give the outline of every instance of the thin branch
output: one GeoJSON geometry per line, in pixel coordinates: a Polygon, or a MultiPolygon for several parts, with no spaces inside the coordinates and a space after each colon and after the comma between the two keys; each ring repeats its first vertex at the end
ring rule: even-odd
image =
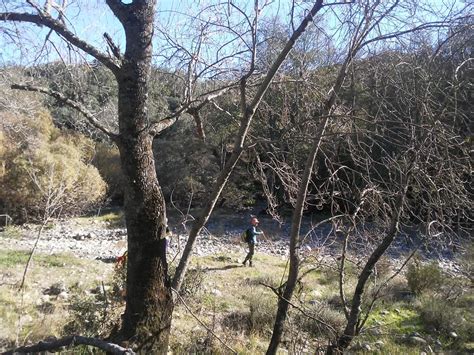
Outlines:
{"type": "Polygon", "coordinates": [[[390,39],[394,38],[410,33],[427,29],[434,28],[441,28],[446,27],[453,26],[453,22],[457,20],[462,20],[471,18],[473,16],[466,16],[462,17],[448,21],[440,21],[422,24],[411,29],[406,30],[392,33],[375,37],[362,43],[359,48],[361,48],[371,43],[378,41],[390,39]]]}
{"type": "Polygon", "coordinates": [[[56,350],[59,350],[64,347],[74,347],[80,345],[85,345],[92,346],[116,355],[135,355],[134,351],[128,348],[124,348],[116,344],[107,342],[99,339],[75,335],[71,336],[67,336],[53,341],[42,341],[35,345],[21,347],[2,353],[2,355],[11,355],[21,353],[37,353],[56,350]]]}
{"type": "Polygon", "coordinates": [[[185,302],[179,293],[176,289],[172,288],[172,291],[174,291],[176,295],[190,314],[209,332],[220,342],[228,349],[234,354],[237,354],[237,351],[236,351],[229,346],[218,336],[207,326],[195,315],[185,302]]]}
{"type": "Polygon", "coordinates": [[[20,283],[19,290],[22,290],[26,279],[26,275],[28,270],[35,251],[42,234],[42,232],[44,229],[49,220],[50,219],[45,219],[47,220],[44,220],[40,227],[39,231],[38,231],[36,239],[32,249],[30,252],[27,262],[25,266],[21,282],[20,283]]]}
{"type": "Polygon", "coordinates": [[[114,42],[110,35],[106,32],[103,35],[107,43],[113,54],[118,60],[122,60],[122,56],[120,50],[120,49],[114,42]]]}
{"type": "Polygon", "coordinates": [[[63,94],[59,92],[43,87],[39,87],[31,85],[25,84],[12,84],[11,87],[13,89],[44,93],[54,98],[59,101],[64,103],[74,109],[83,114],[91,125],[108,135],[112,140],[116,139],[117,135],[113,133],[99,123],[93,113],[87,109],[84,105],[79,102],[70,99],[63,94]]]}
{"type": "Polygon", "coordinates": [[[282,296],[278,289],[270,285],[264,283],[260,283],[261,285],[266,287],[270,289],[276,294],[278,298],[282,299],[305,316],[323,325],[328,329],[335,335],[339,334],[338,333],[336,329],[329,324],[322,320],[321,319],[309,314],[303,309],[282,296]]]}

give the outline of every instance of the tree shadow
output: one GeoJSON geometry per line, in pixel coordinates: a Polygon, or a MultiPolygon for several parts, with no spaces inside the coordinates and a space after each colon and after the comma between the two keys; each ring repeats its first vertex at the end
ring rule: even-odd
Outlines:
{"type": "Polygon", "coordinates": [[[243,265],[225,265],[227,266],[219,267],[207,268],[203,269],[207,272],[208,271],[223,271],[227,270],[232,269],[243,267],[243,265]]]}

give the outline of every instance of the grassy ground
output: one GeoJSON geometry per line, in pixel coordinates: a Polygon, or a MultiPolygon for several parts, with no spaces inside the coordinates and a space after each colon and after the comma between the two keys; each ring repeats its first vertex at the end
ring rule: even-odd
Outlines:
{"type": "MultiPolygon", "coordinates": [[[[286,278],[287,261],[281,258],[256,253],[254,268],[244,267],[239,262],[244,255],[230,254],[195,257],[183,287],[183,302],[179,302],[175,309],[170,346],[174,354],[193,353],[228,354],[229,350],[221,341],[241,354],[263,354],[270,339],[277,299],[271,287],[277,287],[286,278]]],[[[123,305],[112,300],[114,293],[120,292],[114,286],[114,265],[92,260],[80,260],[71,255],[35,255],[26,277],[26,285],[23,291],[17,290],[28,256],[28,252],[1,250],[0,255],[1,282],[0,287],[0,350],[12,347],[15,342],[20,345],[37,342],[47,337],[75,333],[86,335],[106,334],[110,326],[106,320],[118,319],[123,305]],[[44,295],[45,290],[58,283],[62,284],[68,293],[57,295],[44,295]]],[[[361,353],[418,354],[426,349],[425,345],[410,344],[403,340],[409,334],[417,333],[424,338],[441,339],[445,349],[466,349],[470,344],[467,338],[460,344],[429,328],[421,315],[420,300],[414,299],[407,300],[397,296],[400,290],[406,290],[406,281],[400,277],[390,291],[391,295],[377,304],[367,322],[366,330],[354,343],[361,353]]],[[[338,296],[337,273],[329,266],[321,266],[311,272],[310,265],[304,267],[308,272],[298,286],[295,295],[306,313],[329,324],[336,330],[341,330],[345,323],[338,296]]],[[[292,309],[280,353],[314,353],[318,346],[323,348],[332,333],[313,319],[307,317],[297,310],[292,309]]],[[[468,319],[471,315],[472,297],[467,296],[461,304],[462,316],[468,319]]],[[[349,272],[346,292],[349,292],[354,283],[353,275],[349,272]]]]}
{"type": "Polygon", "coordinates": [[[59,336],[68,317],[69,298],[73,295],[82,295],[97,285],[110,279],[111,267],[100,262],[88,260],[82,260],[68,254],[50,255],[38,254],[34,256],[27,273],[24,288],[20,292],[19,288],[29,254],[27,251],[16,251],[0,250],[0,268],[1,272],[0,293],[0,348],[11,346],[15,341],[19,344],[38,341],[49,336],[59,336]],[[58,296],[42,294],[55,283],[69,291],[58,296]]]}

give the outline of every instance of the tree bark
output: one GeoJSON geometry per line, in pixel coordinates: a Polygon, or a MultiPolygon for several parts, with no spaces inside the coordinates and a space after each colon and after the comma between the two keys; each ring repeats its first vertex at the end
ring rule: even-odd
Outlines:
{"type": "Polygon", "coordinates": [[[138,345],[142,352],[158,354],[166,354],[168,350],[168,343],[173,305],[166,255],[165,227],[166,223],[166,206],[162,191],[157,179],[153,152],[152,148],[153,136],[150,132],[150,123],[147,109],[152,50],[153,23],[155,8],[155,1],[136,1],[125,8],[123,4],[114,9],[123,25],[125,30],[127,44],[121,68],[116,75],[119,91],[118,96],[119,134],[116,140],[120,153],[122,169],[125,177],[125,194],[124,209],[128,238],[127,281],[126,308],[119,337],[138,345]]]}

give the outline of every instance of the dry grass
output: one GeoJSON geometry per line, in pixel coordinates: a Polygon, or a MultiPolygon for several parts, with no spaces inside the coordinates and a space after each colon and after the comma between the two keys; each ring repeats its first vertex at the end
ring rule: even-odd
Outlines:
{"type": "MultiPolygon", "coordinates": [[[[175,307],[170,343],[173,353],[228,354],[229,350],[211,333],[217,334],[220,339],[240,354],[261,354],[265,352],[270,338],[278,298],[268,286],[277,287],[286,280],[287,264],[286,259],[256,253],[254,268],[244,267],[239,262],[244,255],[232,253],[193,258],[185,300],[187,308],[180,302],[175,307]]],[[[95,315],[87,312],[89,300],[92,308],[96,299],[89,291],[103,284],[107,287],[113,283],[113,265],[91,260],[80,260],[71,255],[36,255],[28,275],[23,295],[17,291],[27,256],[26,252],[0,251],[1,276],[0,291],[0,350],[11,348],[18,338],[18,345],[36,342],[49,336],[63,335],[64,325],[72,319],[71,303],[79,310],[76,317],[95,320],[95,315]],[[65,300],[55,296],[45,297],[42,291],[60,281],[68,290],[69,297],[65,300]]],[[[307,274],[298,286],[295,295],[306,312],[320,318],[339,330],[344,322],[337,294],[337,280],[333,268],[321,268],[307,274]]],[[[295,309],[291,309],[287,330],[281,348],[294,353],[314,352],[317,344],[324,345],[329,333],[295,309]]],[[[385,299],[388,303],[377,309],[369,321],[369,327],[379,323],[386,334],[396,334],[398,338],[403,333],[422,330],[414,309],[409,303],[389,297],[385,299]],[[380,309],[389,309],[389,315],[380,316],[380,309]]],[[[397,347],[407,353],[414,353],[420,350],[400,343],[395,339],[384,335],[385,350],[395,353],[397,347]]],[[[373,344],[378,339],[365,332],[359,339],[373,344]]],[[[400,279],[395,290],[406,288],[406,281],[400,279]]],[[[121,310],[120,305],[110,313],[116,317],[121,310]]],[[[86,332],[86,325],[78,322],[76,326],[86,332]]],[[[348,288],[353,287],[354,280],[348,280],[348,288]]]]}
{"type": "Polygon", "coordinates": [[[0,290],[0,349],[15,343],[22,345],[26,343],[36,342],[50,336],[59,336],[68,316],[67,308],[70,296],[74,293],[82,293],[109,279],[112,269],[112,265],[90,260],[82,260],[68,254],[50,255],[40,254],[34,255],[32,263],[27,273],[26,280],[23,290],[19,290],[20,284],[28,256],[28,251],[12,251],[2,250],[0,254],[1,277],[0,290]],[[57,283],[61,283],[68,291],[67,295],[55,296],[44,295],[44,290],[57,283]]]}

